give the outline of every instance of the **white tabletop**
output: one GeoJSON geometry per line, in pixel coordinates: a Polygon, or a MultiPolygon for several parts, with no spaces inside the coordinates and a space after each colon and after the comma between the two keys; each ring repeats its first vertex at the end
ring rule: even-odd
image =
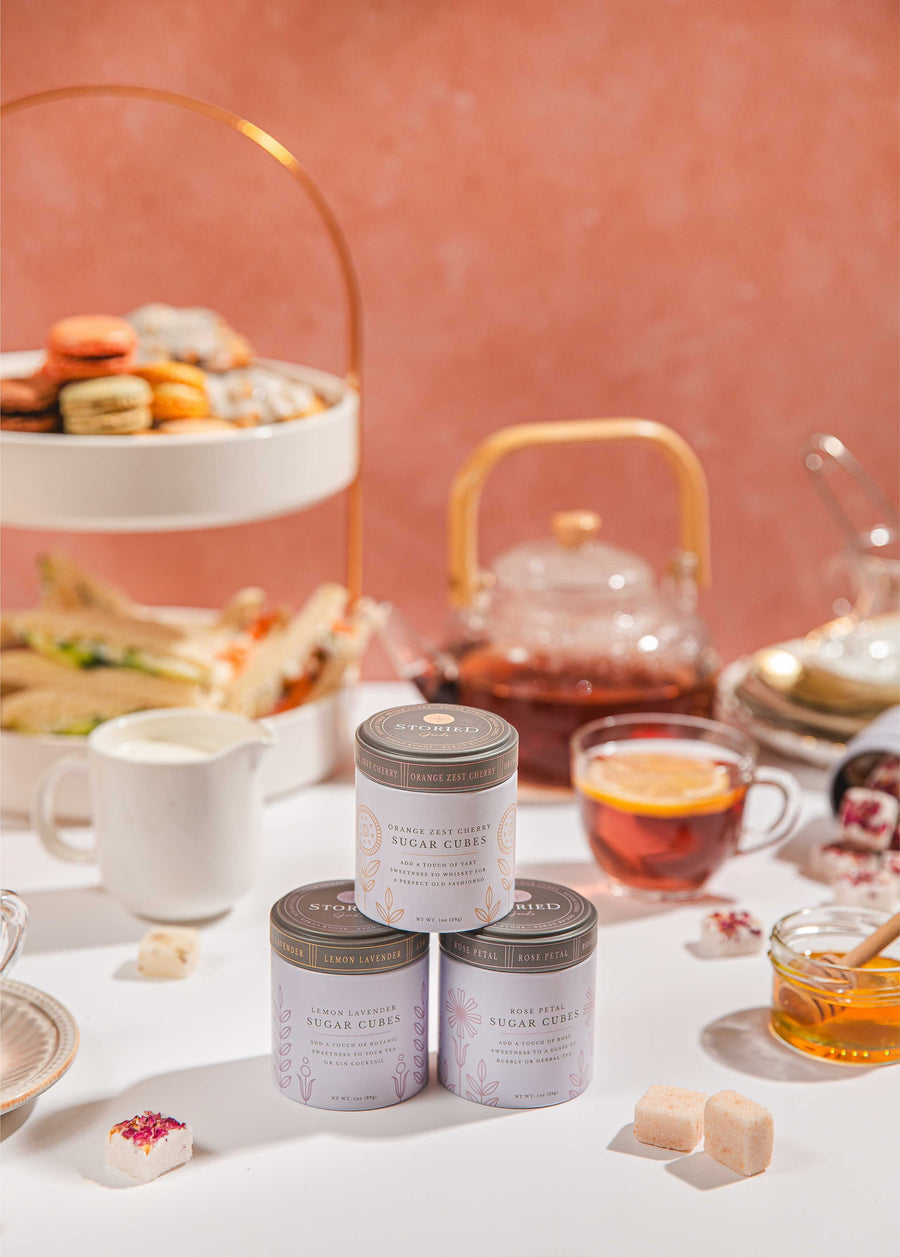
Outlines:
{"type": "MultiPolygon", "coordinates": [[[[432,1080],[424,1094],[390,1109],[356,1114],[306,1110],[275,1093],[269,1072],[268,908],[288,888],[353,872],[353,800],[350,779],[318,787],[270,806],[266,816],[266,867],[260,883],[227,917],[203,929],[201,965],[186,982],[144,982],[135,973],[136,945],[146,925],[118,907],[99,887],[93,869],[55,862],[27,830],[10,827],[3,834],[3,883],[24,895],[31,913],[31,938],[14,976],[58,997],[78,1019],[82,1045],[72,1070],[34,1103],[3,1118],[4,1257],[41,1253],[158,1255],[172,1246],[191,1257],[312,1253],[444,1257],[579,1257],[583,1255],[807,1253],[826,1239],[830,1252],[864,1251],[867,1257],[894,1257],[898,1249],[898,1128],[900,1068],[845,1068],[805,1058],[774,1041],[765,1030],[770,968],[765,957],[702,961],[689,948],[711,903],[642,907],[604,894],[571,805],[524,805],[519,813],[519,872],[561,880],[594,897],[600,912],[596,1071],[590,1090],[574,1102],[532,1112],[494,1110],[459,1100],[432,1080]],[[699,1152],[683,1157],[634,1144],[630,1131],[634,1101],[654,1081],[711,1092],[731,1087],[770,1107],[777,1123],[774,1165],[762,1176],[741,1180],[699,1152]],[[172,1114],[192,1124],[196,1151],[192,1163],[150,1184],[134,1186],[102,1164],[108,1126],[146,1108],[172,1114]]],[[[822,792],[807,790],[803,829],[784,849],[733,860],[715,879],[714,893],[758,914],[768,928],[785,912],[827,899],[827,889],[803,877],[792,860],[798,848],[832,829],[822,792]]],[[[409,698],[403,686],[368,685],[359,693],[359,715],[409,698]]]]}

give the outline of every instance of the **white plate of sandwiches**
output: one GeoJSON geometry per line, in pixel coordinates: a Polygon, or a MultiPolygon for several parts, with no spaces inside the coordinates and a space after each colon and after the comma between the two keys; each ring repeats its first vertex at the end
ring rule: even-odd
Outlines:
{"type": "MultiPolygon", "coordinates": [[[[346,753],[345,696],[379,616],[377,605],[363,598],[350,609],[348,592],[337,583],[319,586],[298,613],[268,606],[262,589],[241,589],[221,611],[145,607],[86,572],[62,555],[39,559],[42,595],[37,609],[3,614],[0,660],[0,761],[3,811],[28,815],[36,782],[51,763],[84,747],[87,734],[102,721],[135,710],[191,706],[230,710],[265,721],[277,738],[275,747],[264,763],[264,786],[268,799],[321,780],[334,770],[346,753]]],[[[70,820],[89,820],[90,807],[86,780],[74,774],[62,781],[58,814],[70,820]]]]}

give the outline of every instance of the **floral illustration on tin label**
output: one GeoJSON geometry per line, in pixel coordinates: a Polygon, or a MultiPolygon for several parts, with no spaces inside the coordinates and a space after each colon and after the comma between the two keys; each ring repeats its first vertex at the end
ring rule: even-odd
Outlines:
{"type": "Polygon", "coordinates": [[[482,1021],[477,1002],[472,998],[468,998],[463,988],[456,988],[449,991],[445,1000],[444,1009],[453,1044],[454,1058],[457,1068],[457,1082],[455,1086],[450,1082],[448,1070],[445,1063],[443,1083],[450,1090],[462,1095],[462,1072],[469,1046],[467,1037],[473,1039],[477,1036],[482,1021]]]}
{"type": "Polygon", "coordinates": [[[499,1081],[487,1081],[487,1068],[483,1058],[476,1067],[475,1075],[467,1075],[466,1082],[467,1082],[466,1099],[488,1106],[498,1106],[498,1098],[495,1093],[499,1085],[499,1081]]]}
{"type": "Polygon", "coordinates": [[[586,998],[583,1010],[583,1021],[587,1028],[590,1037],[591,1043],[593,1043],[595,1027],[595,994],[594,987],[590,986],[586,993],[586,998]]]}
{"type": "Polygon", "coordinates": [[[428,1003],[427,994],[428,990],[427,983],[423,981],[421,989],[420,1003],[414,1006],[414,1055],[413,1060],[415,1081],[421,1085],[425,1085],[428,1075],[427,1033],[427,1007],[428,1003]]]}
{"type": "Polygon", "coordinates": [[[405,1063],[404,1056],[401,1052],[398,1058],[396,1071],[392,1077],[398,1101],[402,1101],[404,1097],[410,1071],[405,1063]]]}
{"type": "Polygon", "coordinates": [[[376,875],[380,867],[380,860],[375,858],[382,845],[382,833],[380,824],[374,812],[365,803],[357,806],[357,860],[358,878],[363,894],[363,911],[365,912],[367,895],[374,889],[376,875]]]}
{"type": "Polygon", "coordinates": [[[494,894],[493,888],[489,885],[485,895],[484,906],[480,908],[475,908],[475,914],[478,920],[485,924],[489,924],[500,915],[502,908],[501,901],[494,894]]]}
{"type": "Polygon", "coordinates": [[[292,1013],[290,1009],[284,1009],[283,989],[279,984],[273,1004],[273,1065],[276,1084],[280,1090],[285,1091],[291,1084],[291,1040],[292,1028],[290,1024],[292,1013]]]}
{"type": "Polygon", "coordinates": [[[315,1079],[311,1074],[311,1068],[307,1057],[303,1057],[302,1064],[298,1075],[297,1075],[302,1102],[305,1104],[309,1103],[315,1079]]]}
{"type": "Polygon", "coordinates": [[[394,909],[393,905],[394,903],[392,890],[389,886],[385,891],[384,900],[384,904],[376,903],[376,909],[380,919],[389,925],[393,925],[401,919],[405,910],[400,908],[394,909]]]}
{"type": "Polygon", "coordinates": [[[569,1075],[569,1080],[571,1087],[569,1094],[570,1099],[579,1097],[587,1087],[590,1081],[591,1073],[590,1067],[586,1059],[584,1051],[580,1051],[578,1059],[578,1070],[569,1075]]]}
{"type": "Polygon", "coordinates": [[[503,889],[507,891],[513,890],[514,866],[512,855],[514,849],[516,818],[516,804],[512,803],[504,812],[499,823],[497,833],[497,843],[501,853],[498,859],[498,868],[503,889]]]}

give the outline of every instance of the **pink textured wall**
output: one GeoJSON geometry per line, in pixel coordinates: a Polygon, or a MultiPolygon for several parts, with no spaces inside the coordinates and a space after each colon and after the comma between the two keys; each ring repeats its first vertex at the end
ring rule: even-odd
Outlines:
{"type": "MultiPolygon", "coordinates": [[[[672,424],[696,447],[711,485],[715,585],[705,607],[724,655],[807,628],[828,614],[818,569],[838,538],[804,479],[796,451],[810,431],[834,430],[894,489],[898,478],[897,7],[893,0],[489,0],[315,3],[311,0],[162,0],[124,5],[105,0],[4,0],[4,97],[72,82],[135,81],[206,97],[259,122],[297,153],[327,191],[349,237],[362,276],[367,330],[367,585],[436,632],[444,614],[444,502],[453,471],[481,436],[505,422],[607,414],[645,415],[672,424]]],[[[341,367],[341,320],[335,268],[313,219],[284,173],[245,143],[210,124],[149,105],[86,102],[18,117],[5,129],[4,349],[37,345],[51,320],[78,310],[122,311],[148,299],[217,306],[267,354],[341,367]]],[[[265,583],[277,597],[298,600],[319,576],[339,572],[340,512],[331,504],[306,516],[199,534],[88,538],[4,533],[4,604],[32,599],[34,552],[58,542],[150,601],[215,603],[240,583],[265,583]]],[[[598,505],[609,537],[662,561],[673,534],[674,497],[663,470],[645,453],[518,457],[496,476],[485,512],[486,557],[523,535],[541,533],[553,508],[598,505]]]]}

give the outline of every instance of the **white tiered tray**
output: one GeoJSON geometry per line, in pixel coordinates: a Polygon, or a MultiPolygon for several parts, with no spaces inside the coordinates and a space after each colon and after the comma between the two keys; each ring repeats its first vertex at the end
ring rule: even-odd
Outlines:
{"type": "MultiPolygon", "coordinates": [[[[332,404],[328,410],[306,418],[214,435],[88,436],[3,432],[0,444],[0,523],[14,527],[93,532],[136,532],[192,529],[240,523],[302,510],[347,488],[357,476],[359,461],[359,395],[340,377],[311,368],[269,360],[256,360],[311,385],[332,404]]],[[[7,377],[34,372],[43,358],[39,352],[0,353],[0,373],[7,377]]]]}

